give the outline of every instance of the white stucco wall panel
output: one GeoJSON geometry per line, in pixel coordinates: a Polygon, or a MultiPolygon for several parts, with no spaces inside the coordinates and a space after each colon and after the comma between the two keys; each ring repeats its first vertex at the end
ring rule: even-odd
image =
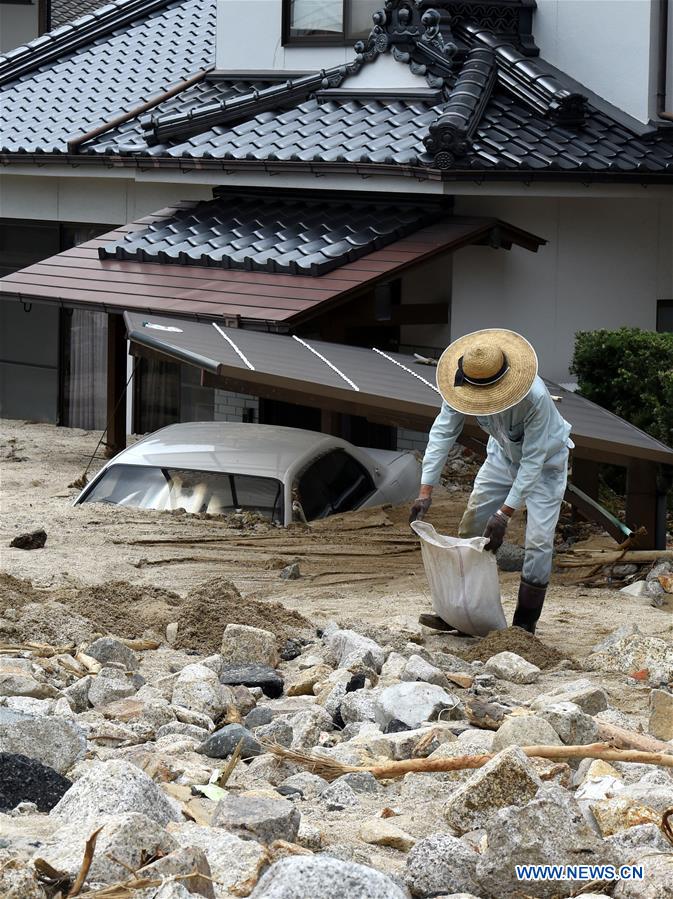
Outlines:
{"type": "Polygon", "coordinates": [[[452,338],[483,327],[507,327],[522,332],[537,348],[543,373],[557,380],[567,380],[576,331],[606,327],[615,328],[623,325],[654,328],[660,286],[670,277],[670,254],[660,249],[666,244],[673,246],[670,215],[662,213],[664,204],[670,213],[670,201],[640,199],[624,200],[534,199],[530,200],[459,198],[456,211],[465,214],[494,215],[546,238],[550,242],[535,254],[516,248],[508,252],[481,247],[466,248],[455,255],[452,306],[452,338]]]}
{"type": "Polygon", "coordinates": [[[0,217],[114,225],[123,224],[184,200],[204,200],[213,197],[210,185],[194,185],[187,182],[165,183],[148,183],[120,178],[103,178],[41,177],[5,174],[0,179],[0,217]]]}
{"type": "Polygon", "coordinates": [[[601,96],[641,121],[647,122],[651,114],[654,97],[652,73],[656,44],[652,45],[656,32],[653,0],[537,0],[537,10],[534,15],[533,32],[543,57],[601,96]]]}
{"type": "Polygon", "coordinates": [[[33,0],[32,5],[23,5],[4,3],[0,1],[0,52],[8,51],[24,44],[38,36],[38,9],[37,0],[33,0]]]}

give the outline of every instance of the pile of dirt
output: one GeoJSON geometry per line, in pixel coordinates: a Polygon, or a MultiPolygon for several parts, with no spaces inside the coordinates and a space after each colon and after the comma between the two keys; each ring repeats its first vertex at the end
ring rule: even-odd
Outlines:
{"type": "Polygon", "coordinates": [[[535,636],[517,627],[510,627],[503,630],[493,631],[467,650],[459,654],[467,661],[486,661],[492,656],[503,651],[507,651],[515,653],[541,669],[548,669],[569,657],[560,653],[552,647],[548,646],[535,636]]]}
{"type": "Polygon", "coordinates": [[[178,609],[183,601],[179,595],[170,591],[152,586],[140,586],[132,585],[125,581],[115,581],[105,584],[81,588],[70,598],[57,597],[76,613],[93,622],[99,631],[126,638],[138,638],[148,629],[163,633],[166,625],[178,618],[178,609]]]}
{"type": "Polygon", "coordinates": [[[219,652],[225,627],[228,623],[242,624],[269,630],[276,634],[281,644],[291,637],[295,637],[313,629],[311,622],[299,613],[289,609],[278,603],[265,602],[243,597],[232,583],[215,577],[191,591],[181,603],[178,624],[177,648],[197,650],[201,653],[208,654],[219,652]]]}
{"type": "Polygon", "coordinates": [[[9,608],[19,609],[29,603],[34,602],[38,599],[39,595],[38,591],[34,588],[30,580],[15,577],[5,572],[0,571],[0,616],[9,608]]]}

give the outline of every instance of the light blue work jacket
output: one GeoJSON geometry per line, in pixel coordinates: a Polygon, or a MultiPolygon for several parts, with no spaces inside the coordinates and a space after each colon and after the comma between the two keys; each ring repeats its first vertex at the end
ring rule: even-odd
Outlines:
{"type": "MultiPolygon", "coordinates": [[[[529,392],[518,404],[501,413],[485,416],[476,416],[476,421],[489,436],[487,451],[491,453],[500,450],[508,461],[519,467],[505,504],[517,510],[523,505],[528,494],[546,464],[566,464],[564,450],[574,445],[569,437],[571,426],[559,413],[542,379],[537,375],[529,392]],[[556,458],[561,452],[562,458],[556,458]]],[[[444,403],[431,429],[422,467],[422,484],[435,486],[438,482],[449,452],[463,429],[465,416],[444,403]]]]}

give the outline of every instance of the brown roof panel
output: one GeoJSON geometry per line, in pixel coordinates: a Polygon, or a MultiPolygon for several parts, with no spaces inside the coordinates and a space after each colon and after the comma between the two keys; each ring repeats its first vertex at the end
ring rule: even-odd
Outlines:
{"type": "Polygon", "coordinates": [[[243,320],[261,320],[294,325],[306,320],[329,305],[337,304],[440,253],[451,252],[463,246],[493,239],[535,250],[544,242],[541,238],[495,219],[450,216],[318,277],[307,275],[219,268],[211,265],[181,265],[99,258],[99,249],[121,240],[128,234],[170,217],[188,204],[180,204],[114,230],[107,234],[0,279],[0,298],[57,303],[61,305],[116,311],[120,308],[187,317],[217,319],[237,317],[243,320]]]}
{"type": "MultiPolygon", "coordinates": [[[[429,426],[437,413],[442,400],[435,386],[435,368],[417,363],[415,357],[396,353],[237,328],[225,328],[213,323],[155,317],[147,318],[128,312],[125,317],[129,338],[136,347],[200,367],[206,373],[206,382],[224,387],[243,387],[253,394],[264,396],[284,396],[310,405],[330,407],[405,426],[411,423],[429,426]]],[[[560,411],[571,425],[578,456],[588,456],[599,451],[607,460],[625,462],[634,457],[673,465],[673,450],[615,415],[550,381],[545,381],[552,394],[561,396],[560,411]]],[[[481,434],[474,422],[468,422],[466,433],[481,434]]]]}

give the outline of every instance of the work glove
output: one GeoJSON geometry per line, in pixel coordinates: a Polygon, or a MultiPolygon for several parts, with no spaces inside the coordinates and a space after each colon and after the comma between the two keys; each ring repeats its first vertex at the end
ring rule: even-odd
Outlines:
{"type": "Polygon", "coordinates": [[[409,523],[417,519],[422,520],[427,513],[431,505],[432,501],[431,497],[418,497],[413,503],[410,509],[409,519],[409,523]]]}
{"type": "Polygon", "coordinates": [[[489,542],[484,546],[485,550],[496,553],[503,543],[509,520],[504,514],[496,512],[488,519],[483,536],[489,538],[489,542]]]}

